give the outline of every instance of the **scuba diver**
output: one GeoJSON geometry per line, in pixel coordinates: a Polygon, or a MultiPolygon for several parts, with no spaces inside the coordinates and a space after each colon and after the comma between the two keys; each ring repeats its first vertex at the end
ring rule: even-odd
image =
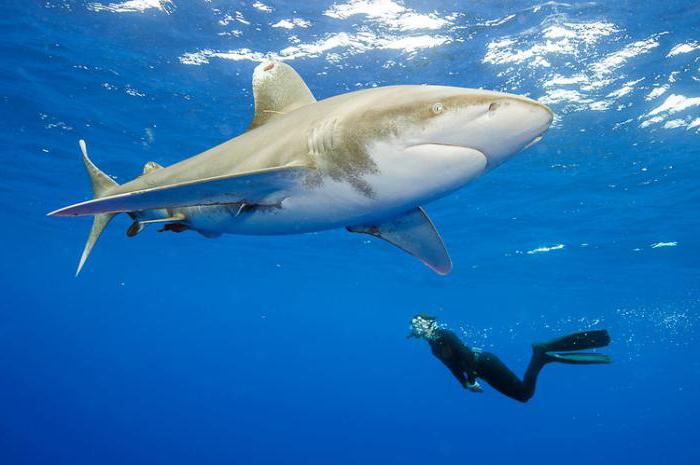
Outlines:
{"type": "Polygon", "coordinates": [[[533,354],[522,381],[494,354],[475,348],[469,348],[451,331],[437,323],[437,318],[419,313],[411,320],[411,332],[408,337],[422,338],[428,342],[434,355],[447,367],[464,388],[476,392],[483,392],[477,378],[481,378],[499,392],[513,399],[525,403],[534,395],[538,373],[547,363],[554,362],[573,364],[606,364],[611,363],[610,357],[604,354],[577,351],[605,347],[611,342],[607,330],[594,330],[575,333],[542,343],[536,343],[532,345],[533,354]]]}

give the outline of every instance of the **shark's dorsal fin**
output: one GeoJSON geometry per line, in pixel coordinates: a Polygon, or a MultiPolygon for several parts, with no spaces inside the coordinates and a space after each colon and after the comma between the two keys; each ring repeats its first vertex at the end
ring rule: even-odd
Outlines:
{"type": "Polygon", "coordinates": [[[276,60],[269,60],[262,63],[255,68],[252,80],[255,108],[254,117],[248,129],[251,130],[268,122],[281,114],[285,114],[303,106],[317,102],[303,80],[291,66],[276,60]]]}
{"type": "Polygon", "coordinates": [[[441,237],[422,208],[418,207],[394,219],[378,224],[346,227],[348,231],[368,234],[386,241],[417,258],[434,271],[441,275],[447,275],[452,269],[452,263],[441,237]]]}
{"type": "Polygon", "coordinates": [[[144,165],[143,172],[144,175],[149,173],[163,168],[162,166],[157,163],[153,161],[149,161],[144,165]]]}

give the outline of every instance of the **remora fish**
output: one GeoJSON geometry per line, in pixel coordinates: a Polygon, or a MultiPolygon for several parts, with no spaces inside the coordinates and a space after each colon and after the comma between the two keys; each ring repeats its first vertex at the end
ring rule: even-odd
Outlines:
{"type": "Polygon", "coordinates": [[[165,231],[194,230],[210,238],[224,233],[256,235],[292,234],[346,227],[348,231],[369,234],[386,241],[412,255],[443,276],[452,269],[451,260],[437,231],[421,206],[458,189],[541,139],[552,122],[553,114],[546,106],[525,97],[488,91],[444,86],[414,85],[382,87],[348,93],[317,101],[299,75],[288,65],[274,60],[257,65],[252,78],[256,112],[246,132],[203,153],[165,168],[149,161],[139,177],[120,186],[96,167],[88,157],[84,140],[80,142],[84,162],[91,179],[95,198],[48,213],[53,216],[95,215],[93,225],[76,273],[80,272],[97,239],[114,215],[127,212],[134,221],[126,234],[135,236],[149,223],[162,223],[165,231]]]}

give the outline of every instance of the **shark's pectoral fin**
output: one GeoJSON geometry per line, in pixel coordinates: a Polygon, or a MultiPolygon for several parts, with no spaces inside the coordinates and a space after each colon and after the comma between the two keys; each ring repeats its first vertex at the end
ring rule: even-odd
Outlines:
{"type": "Polygon", "coordinates": [[[262,203],[267,197],[291,187],[312,168],[301,166],[288,166],[269,168],[256,171],[234,174],[172,184],[103,197],[65,207],[48,214],[54,216],[80,216],[106,213],[129,212],[156,209],[227,204],[247,202],[254,203],[258,202],[262,203]]]}
{"type": "Polygon", "coordinates": [[[270,60],[262,63],[255,68],[253,75],[253,88],[255,107],[255,114],[248,131],[258,127],[279,116],[290,112],[300,107],[317,102],[316,100],[302,79],[291,66],[276,60],[270,60]]]}
{"type": "Polygon", "coordinates": [[[368,234],[386,241],[419,259],[439,275],[447,275],[452,269],[452,263],[444,244],[439,234],[423,209],[418,207],[395,219],[380,224],[368,225],[348,226],[347,231],[368,234]]]}

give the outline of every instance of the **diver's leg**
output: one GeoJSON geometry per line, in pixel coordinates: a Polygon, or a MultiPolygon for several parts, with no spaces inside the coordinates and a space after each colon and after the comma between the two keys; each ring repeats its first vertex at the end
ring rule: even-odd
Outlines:
{"type": "Polygon", "coordinates": [[[610,338],[606,330],[597,330],[571,334],[545,343],[533,344],[533,353],[522,382],[505,366],[495,354],[484,352],[478,354],[476,362],[478,376],[501,393],[522,402],[526,402],[534,395],[538,376],[544,365],[550,362],[556,362],[574,364],[606,364],[611,362],[610,357],[604,354],[575,352],[558,352],[562,350],[577,350],[603,347],[609,344],[610,338]]]}
{"type": "Polygon", "coordinates": [[[544,364],[542,356],[533,356],[530,362],[524,381],[520,380],[495,354],[487,352],[482,352],[478,354],[476,362],[478,377],[482,379],[499,392],[511,398],[522,402],[526,402],[531,398],[534,393],[536,380],[538,374],[544,364]]]}
{"type": "Polygon", "coordinates": [[[534,395],[538,376],[544,365],[550,361],[542,349],[535,346],[529,363],[523,378],[523,383],[524,389],[528,396],[528,399],[534,395]]]}

